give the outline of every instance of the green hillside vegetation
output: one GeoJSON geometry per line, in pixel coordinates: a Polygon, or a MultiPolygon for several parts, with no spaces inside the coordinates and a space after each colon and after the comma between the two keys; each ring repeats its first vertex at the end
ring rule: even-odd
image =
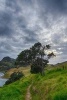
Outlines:
{"type": "Polygon", "coordinates": [[[42,76],[38,74],[37,76],[36,74],[31,88],[32,100],[67,100],[67,70],[60,69],[57,69],[53,70],[47,71],[45,76],[42,76]]]}
{"type": "Polygon", "coordinates": [[[23,73],[25,77],[29,76],[30,72],[30,66],[26,66],[28,67],[22,67],[16,68],[12,68],[7,71],[3,77],[6,78],[10,78],[11,74],[15,72],[22,72],[23,73]]]}
{"type": "Polygon", "coordinates": [[[29,86],[30,82],[30,78],[29,77],[25,77],[9,85],[7,85],[2,88],[0,88],[0,100],[25,100],[26,91],[28,86],[29,86]]]}
{"type": "Polygon", "coordinates": [[[16,81],[21,79],[24,75],[22,72],[15,72],[13,73],[12,73],[10,77],[5,83],[5,85],[11,84],[12,83],[16,81]]]}
{"type": "Polygon", "coordinates": [[[54,70],[54,66],[53,69],[52,67],[49,71],[47,67],[47,70],[46,68],[45,75],[42,76],[41,74],[30,74],[29,70],[28,72],[28,76],[26,76],[17,81],[13,83],[10,83],[12,84],[6,86],[6,85],[2,88],[0,88],[0,100],[10,100],[8,99],[13,100],[26,100],[25,97],[26,99],[26,94],[28,86],[32,85],[31,86],[30,91],[32,99],[33,100],[67,100],[67,70],[62,68],[57,68],[56,66],[54,70]]]}
{"type": "Polygon", "coordinates": [[[0,71],[6,71],[14,67],[15,67],[15,59],[11,58],[7,56],[8,57],[4,57],[0,62],[0,71]]]}

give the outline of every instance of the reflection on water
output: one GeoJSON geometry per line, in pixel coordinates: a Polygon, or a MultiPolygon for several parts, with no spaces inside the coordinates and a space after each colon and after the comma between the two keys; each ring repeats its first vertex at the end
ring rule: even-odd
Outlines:
{"type": "Polygon", "coordinates": [[[1,77],[4,75],[4,74],[0,72],[0,87],[2,87],[5,83],[5,82],[8,80],[1,77]]]}

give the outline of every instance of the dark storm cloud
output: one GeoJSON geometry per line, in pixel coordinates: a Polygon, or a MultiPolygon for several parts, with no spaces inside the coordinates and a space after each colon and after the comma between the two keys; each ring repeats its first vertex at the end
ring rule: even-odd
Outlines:
{"type": "Polygon", "coordinates": [[[51,25],[53,25],[53,22],[60,18],[61,18],[62,15],[62,17],[67,15],[67,0],[37,0],[38,5],[38,9],[37,7],[39,14],[38,15],[42,23],[44,23],[44,26],[47,28],[51,28],[51,25]],[[52,18],[52,22],[50,22],[51,16],[52,18]]]}
{"type": "Polygon", "coordinates": [[[0,36],[10,36],[12,32],[11,26],[12,16],[11,18],[11,13],[5,12],[0,12],[0,36]]]}
{"type": "Polygon", "coordinates": [[[17,0],[19,1],[13,0],[5,0],[6,4],[5,2],[5,9],[2,11],[0,11],[0,37],[3,37],[3,39],[0,39],[0,48],[1,46],[0,51],[1,57],[3,57],[3,53],[5,57],[6,54],[10,55],[9,53],[11,52],[15,51],[14,52],[13,54],[12,53],[11,54],[11,55],[16,54],[14,53],[17,53],[15,56],[20,52],[22,52],[19,50],[22,50],[24,48],[28,48],[31,46],[26,44],[34,42],[36,41],[36,36],[34,32],[34,31],[27,28],[28,23],[27,20],[28,20],[27,17],[29,18],[26,14],[27,8],[24,8],[30,6],[32,2],[31,0],[17,0]],[[25,16],[24,14],[25,12],[25,16]]]}
{"type": "Polygon", "coordinates": [[[66,12],[67,10],[67,0],[50,0],[48,1],[46,0],[46,3],[50,6],[48,6],[50,10],[50,7],[52,11],[55,10],[55,11],[66,12]]]}
{"type": "MultiPolygon", "coordinates": [[[[15,33],[16,30],[14,28],[13,23],[15,23],[19,26],[15,28],[19,28],[18,27],[22,28],[21,31],[25,28],[27,23],[26,22],[24,17],[23,16],[19,16],[18,13],[21,12],[21,8],[19,4],[18,6],[18,2],[15,0],[10,0],[12,1],[6,0],[6,6],[4,11],[0,12],[0,36],[8,36],[6,37],[14,35],[16,32],[15,33]]],[[[21,3],[26,3],[24,2],[25,1],[21,2],[21,0],[20,1],[21,3]]],[[[27,0],[26,1],[27,3],[27,0]]],[[[22,13],[22,15],[23,15],[23,14],[22,13]]]]}
{"type": "Polygon", "coordinates": [[[66,13],[67,11],[67,0],[39,0],[40,2],[41,5],[42,3],[41,8],[47,8],[47,11],[50,11],[50,13],[56,13],[57,12],[62,13],[66,13]]]}
{"type": "Polygon", "coordinates": [[[24,38],[25,42],[26,43],[31,42],[29,43],[34,43],[38,41],[37,36],[37,34],[34,34],[36,33],[30,30],[27,29],[23,31],[28,35],[24,38]],[[32,34],[33,34],[33,35],[32,36],[32,34]]]}
{"type": "Polygon", "coordinates": [[[18,5],[18,1],[14,0],[6,0],[6,8],[7,6],[9,10],[9,8],[13,10],[13,13],[17,13],[21,10],[19,6],[18,5]]]}
{"type": "MultiPolygon", "coordinates": [[[[52,49],[56,52],[59,58],[56,59],[59,59],[60,57],[60,61],[62,60],[67,53],[66,54],[67,46],[67,24],[66,26],[67,20],[66,16],[67,12],[67,0],[3,0],[5,1],[0,1],[1,6],[0,9],[0,48],[1,46],[0,51],[1,58],[8,55],[12,57],[12,56],[15,57],[23,50],[32,46],[34,43],[39,41],[46,44],[46,43],[50,43],[53,47],[52,49]]],[[[67,56],[66,56],[65,56],[65,60],[67,57],[67,56]]]]}

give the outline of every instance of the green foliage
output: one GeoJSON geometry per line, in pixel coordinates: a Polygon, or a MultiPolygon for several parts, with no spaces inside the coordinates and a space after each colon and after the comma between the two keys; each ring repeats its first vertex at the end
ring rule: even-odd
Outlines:
{"type": "Polygon", "coordinates": [[[54,94],[53,96],[53,100],[67,100],[67,90],[65,89],[60,91],[59,91],[54,94]]]}
{"type": "Polygon", "coordinates": [[[38,58],[32,63],[31,68],[31,73],[42,73],[44,70],[44,66],[45,68],[48,62],[48,60],[40,59],[42,58],[38,58]],[[42,67],[43,65],[43,69],[42,67]]]}
{"type": "Polygon", "coordinates": [[[50,45],[43,46],[42,44],[38,45],[40,44],[35,45],[37,46],[36,49],[37,49],[37,53],[35,59],[34,59],[32,64],[31,67],[31,73],[41,73],[42,76],[44,73],[44,69],[49,61],[49,59],[52,58],[50,57],[55,55],[53,53],[47,54],[45,53],[45,49],[46,50],[50,49],[50,45]],[[47,58],[45,61],[44,57],[46,54],[47,58]]]}
{"type": "Polygon", "coordinates": [[[31,56],[30,55],[31,51],[29,50],[25,50],[21,52],[18,56],[15,63],[17,65],[26,65],[30,64],[31,60],[31,56]]]}
{"type": "Polygon", "coordinates": [[[22,74],[22,72],[15,72],[11,74],[10,78],[6,81],[5,85],[7,85],[18,80],[25,75],[22,74]]]}
{"type": "Polygon", "coordinates": [[[28,76],[27,78],[25,77],[23,78],[21,78],[21,80],[15,82],[8,85],[3,86],[5,87],[0,88],[0,100],[25,100],[26,93],[27,91],[27,87],[29,86],[30,82],[30,78],[28,76]]]}
{"type": "Polygon", "coordinates": [[[35,43],[34,46],[32,46],[28,51],[28,49],[21,52],[18,56],[15,63],[17,65],[29,65],[31,62],[32,64],[32,62],[36,57],[36,56],[38,53],[40,49],[41,43],[37,42],[39,43],[35,43]]]}
{"type": "Polygon", "coordinates": [[[39,73],[39,71],[42,75],[43,74],[44,68],[47,64],[49,59],[52,57],[50,56],[54,56],[53,52],[47,55],[46,53],[45,55],[45,50],[46,50],[50,49],[50,45],[43,46],[39,41],[38,43],[35,43],[28,51],[28,49],[21,52],[18,56],[15,63],[17,65],[27,65],[32,64],[31,67],[31,73],[39,73]],[[44,56],[47,56],[48,59],[46,60],[44,60],[44,56]]]}

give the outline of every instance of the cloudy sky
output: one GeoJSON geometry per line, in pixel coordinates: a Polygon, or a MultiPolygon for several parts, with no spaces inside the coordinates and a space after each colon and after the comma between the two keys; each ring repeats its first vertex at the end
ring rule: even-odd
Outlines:
{"type": "Polygon", "coordinates": [[[44,44],[44,45],[49,44],[52,46],[52,50],[55,52],[56,56],[55,58],[51,59],[50,63],[55,63],[67,60],[67,0],[0,0],[0,59],[1,59],[5,56],[9,56],[13,58],[16,58],[17,56],[21,51],[30,47],[35,43],[39,41],[40,42],[44,44]]]}

